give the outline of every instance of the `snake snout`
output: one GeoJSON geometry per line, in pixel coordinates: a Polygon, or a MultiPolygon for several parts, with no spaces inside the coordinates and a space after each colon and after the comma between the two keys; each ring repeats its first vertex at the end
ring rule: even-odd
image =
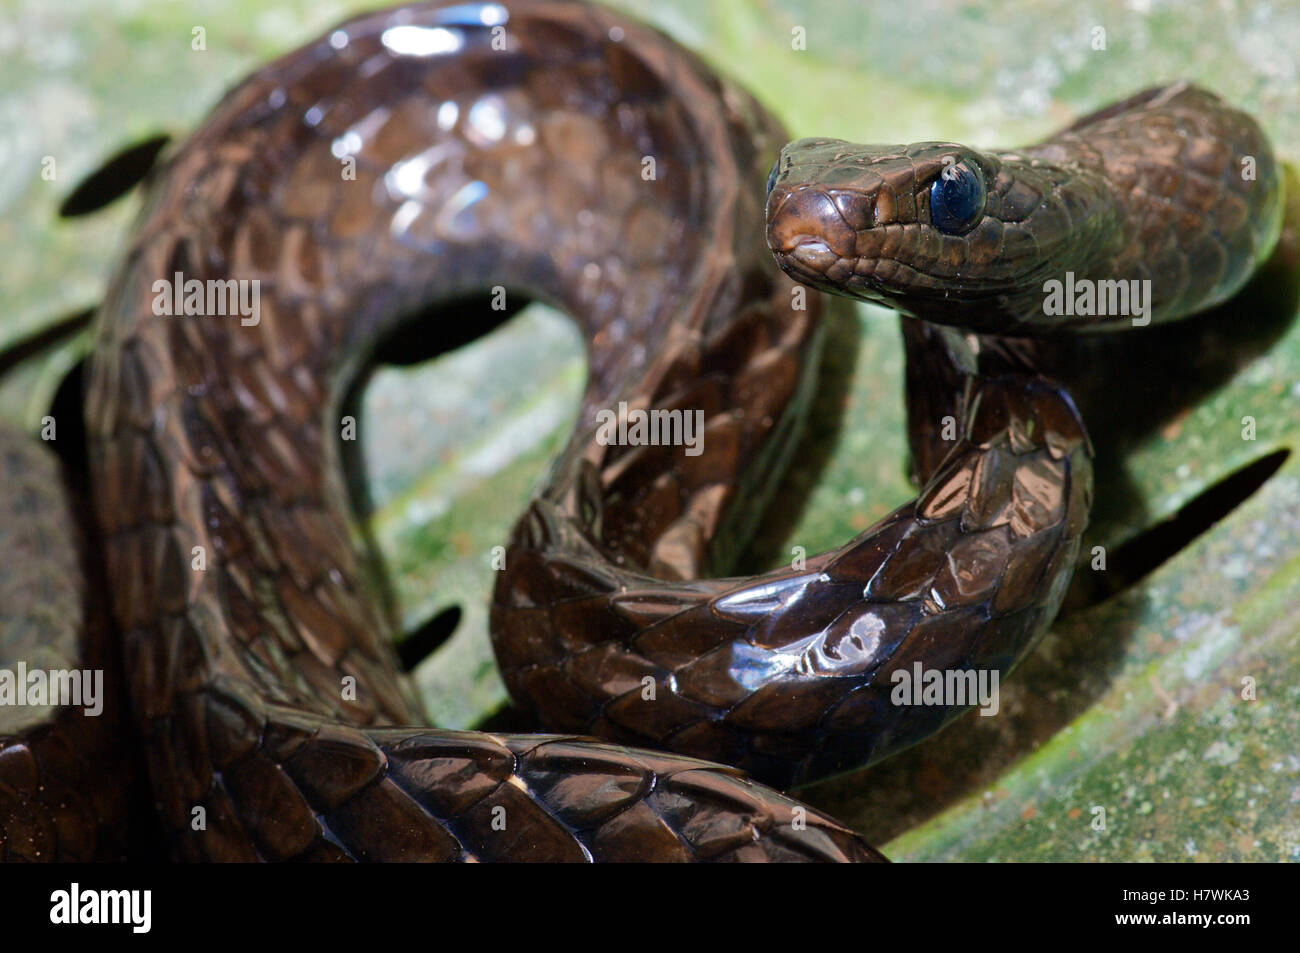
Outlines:
{"type": "Polygon", "coordinates": [[[845,203],[841,197],[833,197],[826,190],[812,186],[789,187],[778,184],[768,197],[767,237],[769,246],[781,267],[798,280],[807,280],[825,277],[836,278],[835,271],[850,271],[855,255],[855,232],[840,207],[845,203]]]}

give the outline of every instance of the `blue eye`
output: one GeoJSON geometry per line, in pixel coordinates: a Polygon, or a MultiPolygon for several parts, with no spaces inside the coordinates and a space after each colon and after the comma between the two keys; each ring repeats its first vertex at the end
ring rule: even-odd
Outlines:
{"type": "Polygon", "coordinates": [[[780,156],[774,162],[768,176],[766,186],[767,192],[769,195],[775,184],[778,175],[780,162],[780,156]]]}
{"type": "Polygon", "coordinates": [[[983,214],[986,198],[986,192],[982,175],[977,166],[958,163],[947,166],[931,186],[930,205],[932,225],[947,234],[961,234],[974,226],[983,214]]]}

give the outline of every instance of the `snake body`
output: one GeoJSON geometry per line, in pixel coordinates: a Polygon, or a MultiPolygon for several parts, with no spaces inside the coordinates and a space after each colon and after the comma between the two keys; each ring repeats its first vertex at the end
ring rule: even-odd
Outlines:
{"type": "MultiPolygon", "coordinates": [[[[984,154],[946,143],[882,149],[812,139],[789,145],[763,190],[784,131],[757,103],[658,32],[596,6],[563,0],[420,4],[356,18],[244,80],[160,171],[100,313],[86,401],[94,497],[125,678],[158,814],[178,857],[215,860],[880,860],[844,826],[745,776],[783,787],[872,762],[930,735],[963,709],[892,704],[893,673],[913,668],[1010,671],[1052,621],[1071,575],[1092,497],[1089,441],[1068,394],[1009,346],[940,329],[950,324],[989,334],[1040,329],[1042,279],[1066,266],[1088,276],[1149,276],[1159,321],[1206,307],[1238,288],[1278,234],[1279,185],[1273,157],[1253,121],[1193,87],[1146,94],[1019,154],[984,154]],[[572,315],[586,337],[589,377],[575,433],[512,535],[490,612],[495,655],[515,703],[555,735],[431,730],[392,653],[393,618],[380,600],[338,466],[341,398],[376,346],[421,307],[497,288],[552,302],[572,315]],[[923,423],[912,427],[921,494],[851,542],[795,567],[748,578],[722,578],[753,531],[800,431],[822,342],[818,303],[772,266],[771,253],[799,282],[888,302],[909,314],[909,376],[952,383],[941,400],[961,424],[951,440],[923,423]],[[595,415],[620,404],[643,410],[702,410],[703,453],[601,440],[595,415]],[[173,277],[260,281],[260,317],[158,315],[154,282],[173,277]],[[936,234],[933,178],[955,164],[981,177],[980,221],[936,234]],[[1259,160],[1251,183],[1232,176],[1243,154],[1259,160]]],[[[66,713],[0,736],[0,848],[7,857],[80,858],[103,852],[118,809],[89,795],[54,807],[46,777],[103,783],[106,770],[58,762],[33,732],[62,741],[71,730],[66,713]]]]}

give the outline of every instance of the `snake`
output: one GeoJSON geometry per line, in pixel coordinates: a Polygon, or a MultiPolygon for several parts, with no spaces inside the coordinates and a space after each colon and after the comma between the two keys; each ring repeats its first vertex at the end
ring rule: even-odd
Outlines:
{"type": "Polygon", "coordinates": [[[1052,623],[1071,577],[1093,498],[1091,441],[1069,394],[1019,343],[1043,335],[1123,331],[1133,316],[1045,308],[1045,282],[1148,282],[1144,316],[1159,324],[1214,306],[1238,290],[1278,240],[1282,189],[1277,160],[1256,121],[1187,82],[1144,91],[1023,150],[981,151],[946,141],[883,146],[790,137],[756,99],[655,28],[583,0],[451,0],[361,14],[250,75],[150,177],[141,212],[99,307],[84,391],[89,501],[77,501],[47,449],[20,434],[0,437],[0,664],[104,671],[105,714],[56,705],[0,709],[0,856],[12,861],[120,858],[130,840],[128,780],[142,761],[151,818],[175,859],[219,861],[877,861],[885,858],[849,828],[782,791],[879,761],[934,734],[970,704],[899,704],[892,695],[900,672],[1010,673],[1052,623]],[[550,303],[571,316],[585,339],[588,376],[574,431],[509,536],[489,607],[493,653],[514,705],[546,734],[433,729],[392,649],[399,625],[343,476],[342,400],[384,340],[438,306],[491,292],[550,303]],[[822,291],[884,304],[903,315],[916,498],[840,547],[755,576],[730,575],[767,509],[783,505],[780,476],[797,450],[825,347],[822,291]],[[156,288],[170,280],[258,287],[257,315],[169,312],[156,288]],[[613,410],[700,415],[700,452],[670,441],[611,439],[596,421],[613,410]]]}

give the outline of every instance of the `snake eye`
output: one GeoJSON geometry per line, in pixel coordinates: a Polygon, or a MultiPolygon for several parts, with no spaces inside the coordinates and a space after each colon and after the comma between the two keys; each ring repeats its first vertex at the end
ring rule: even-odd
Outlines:
{"type": "Polygon", "coordinates": [[[948,164],[931,186],[930,201],[931,224],[945,234],[960,234],[969,230],[978,222],[985,208],[986,192],[982,174],[977,166],[964,163],[948,164]]]}
{"type": "Polygon", "coordinates": [[[780,162],[780,155],[774,162],[767,178],[766,189],[767,194],[770,194],[775,184],[778,175],[780,162]]]}

